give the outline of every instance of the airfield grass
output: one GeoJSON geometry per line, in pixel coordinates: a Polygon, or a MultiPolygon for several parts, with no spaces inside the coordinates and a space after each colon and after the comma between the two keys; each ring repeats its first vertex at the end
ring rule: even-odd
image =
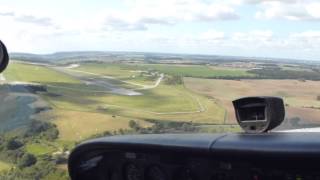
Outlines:
{"type": "Polygon", "coordinates": [[[142,65],[137,65],[137,69],[138,68],[142,70],[154,70],[159,71],[166,74],[179,76],[192,77],[206,78],[227,77],[247,77],[252,76],[254,75],[249,73],[244,69],[236,69],[217,67],[210,66],[204,65],[183,65],[161,64],[144,64],[142,65]]]}
{"type": "Polygon", "coordinates": [[[58,86],[61,89],[76,89],[84,91],[105,91],[104,88],[92,85],[87,85],[67,74],[59,72],[47,67],[29,64],[25,64],[17,61],[12,61],[8,67],[8,69],[3,73],[7,81],[16,81],[27,82],[38,83],[49,86],[49,88],[58,86]]]}
{"type": "Polygon", "coordinates": [[[154,79],[151,79],[147,76],[141,76],[141,71],[134,66],[130,65],[115,63],[105,63],[101,64],[95,63],[87,63],[83,64],[83,63],[78,67],[74,69],[77,70],[101,75],[114,77],[120,80],[145,85],[153,85],[155,81],[154,79]]]}
{"type": "Polygon", "coordinates": [[[192,97],[190,97],[189,93],[185,91],[183,87],[179,86],[159,85],[158,87],[150,90],[140,91],[144,94],[140,96],[128,96],[110,95],[99,97],[95,100],[99,100],[108,104],[112,104],[117,106],[121,106],[138,109],[142,109],[146,111],[159,112],[159,113],[164,112],[190,111],[195,111],[199,108],[197,104],[192,97]]]}
{"type": "Polygon", "coordinates": [[[102,75],[115,77],[118,78],[125,78],[139,75],[139,72],[132,70],[134,69],[129,69],[128,66],[123,65],[125,64],[113,63],[100,63],[102,64],[96,63],[81,63],[79,67],[75,68],[75,70],[86,71],[84,72],[89,72],[102,75]]]}
{"type": "Polygon", "coordinates": [[[144,111],[157,112],[155,113],[173,112],[196,111],[199,109],[198,103],[192,95],[182,86],[176,86],[160,84],[157,88],[152,89],[148,90],[140,90],[144,95],[136,96],[131,96],[117,95],[109,93],[101,92],[93,92],[84,90],[80,88],[71,89],[58,87],[49,87],[47,91],[61,95],[57,97],[45,97],[54,105],[63,108],[80,111],[81,110],[86,111],[91,110],[89,111],[95,110],[99,107],[123,107],[131,109],[143,109],[144,111]]]}
{"type": "Polygon", "coordinates": [[[149,76],[138,76],[140,75],[132,77],[126,78],[122,78],[120,79],[128,82],[135,83],[143,85],[153,85],[157,82],[155,81],[160,77],[153,78],[147,77],[149,76]]]}
{"type": "MultiPolygon", "coordinates": [[[[59,140],[68,142],[84,139],[92,135],[106,131],[115,131],[121,129],[127,129],[129,120],[138,120],[142,126],[151,126],[143,120],[149,119],[164,120],[210,124],[225,124],[226,113],[225,109],[216,101],[190,91],[181,85],[166,85],[163,81],[157,88],[140,91],[144,94],[140,96],[125,96],[112,94],[104,92],[100,92],[101,89],[86,85],[68,75],[43,66],[31,65],[14,62],[10,64],[5,76],[8,80],[15,81],[22,81],[42,83],[48,85],[48,92],[41,95],[54,109],[41,115],[44,117],[52,119],[59,129],[59,140]],[[58,96],[51,96],[55,94],[58,96]]],[[[134,65],[116,65],[105,67],[99,64],[85,64],[85,66],[80,65],[85,71],[123,78],[136,74],[138,70],[146,67],[131,67],[134,65]],[[107,72],[111,74],[104,74],[107,72]]],[[[40,153],[45,150],[37,146],[33,147],[28,148],[35,153],[40,153]]],[[[180,66],[175,68],[188,68],[186,70],[191,67],[180,66]]],[[[204,68],[196,66],[195,69],[204,68]]],[[[143,79],[138,80],[143,83],[143,79]]]]}
{"type": "Polygon", "coordinates": [[[124,116],[135,118],[146,119],[167,120],[181,122],[191,122],[199,124],[199,123],[208,124],[224,124],[225,110],[214,102],[207,99],[203,97],[198,96],[197,98],[204,108],[203,112],[198,110],[197,111],[175,112],[158,113],[147,111],[142,110],[144,109],[132,109],[128,108],[110,107],[110,111],[111,111],[115,114],[120,114],[124,116]]]}
{"type": "MultiPolygon", "coordinates": [[[[117,78],[124,79],[134,82],[142,82],[139,78],[140,72],[151,71],[156,71],[170,75],[178,76],[193,77],[206,78],[229,77],[251,77],[255,74],[248,73],[247,69],[219,67],[206,65],[185,65],[163,64],[130,64],[108,63],[99,64],[89,63],[85,63],[87,64],[82,64],[76,69],[99,74],[104,75],[112,76],[117,78]]],[[[144,78],[143,81],[151,81],[146,78],[144,78]]]]}
{"type": "Polygon", "coordinates": [[[13,166],[8,163],[1,161],[0,162],[0,172],[3,171],[10,170],[12,167],[13,166]]]}
{"type": "Polygon", "coordinates": [[[52,91],[62,93],[64,96],[56,97],[50,97],[49,100],[55,108],[77,111],[90,112],[95,112],[107,114],[123,116],[136,119],[156,119],[160,120],[191,121],[199,123],[214,123],[212,124],[222,123],[224,119],[225,113],[224,109],[214,101],[210,100],[204,96],[200,96],[187,90],[187,89],[182,86],[177,86],[161,85],[156,88],[149,90],[142,91],[143,95],[139,96],[125,96],[103,93],[94,94],[75,91],[55,90],[52,91]]]}
{"type": "MultiPolygon", "coordinates": [[[[91,112],[73,111],[59,110],[52,112],[56,115],[56,120],[52,122],[58,126],[59,132],[59,139],[61,140],[74,141],[78,141],[89,137],[94,134],[102,133],[103,132],[108,131],[112,132],[121,129],[129,129],[128,124],[131,119],[126,117],[116,116],[105,114],[91,112]]],[[[147,127],[151,124],[144,121],[137,120],[141,126],[147,127]]]]}
{"type": "Polygon", "coordinates": [[[27,144],[26,147],[26,151],[29,153],[33,154],[37,156],[46,154],[50,154],[54,152],[55,150],[56,152],[56,148],[53,147],[47,144],[39,143],[34,143],[30,144],[27,144]]]}
{"type": "Polygon", "coordinates": [[[21,81],[25,82],[42,83],[67,83],[76,84],[80,83],[79,81],[71,77],[42,66],[38,66],[26,64],[21,63],[12,61],[9,65],[7,69],[4,73],[5,78],[9,81],[21,81]]]}

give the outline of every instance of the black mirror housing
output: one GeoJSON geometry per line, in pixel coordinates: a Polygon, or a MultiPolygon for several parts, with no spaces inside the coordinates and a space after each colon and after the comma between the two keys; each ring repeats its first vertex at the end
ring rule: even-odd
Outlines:
{"type": "Polygon", "coordinates": [[[285,109],[284,104],[282,99],[277,97],[248,97],[244,98],[238,99],[233,102],[237,120],[239,124],[244,130],[245,132],[252,133],[261,133],[266,132],[273,129],[278,126],[283,122],[285,115],[285,109]]]}
{"type": "Polygon", "coordinates": [[[2,42],[1,40],[0,43],[0,73],[4,71],[8,65],[9,61],[9,55],[6,47],[2,42]]]}

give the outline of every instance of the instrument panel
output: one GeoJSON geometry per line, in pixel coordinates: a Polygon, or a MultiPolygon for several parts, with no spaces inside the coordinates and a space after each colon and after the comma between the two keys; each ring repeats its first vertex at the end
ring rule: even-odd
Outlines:
{"type": "Polygon", "coordinates": [[[273,164],[267,161],[258,161],[224,160],[220,160],[214,157],[192,156],[185,154],[174,154],[166,153],[161,155],[152,153],[121,152],[110,152],[97,156],[88,158],[80,163],[79,167],[82,174],[80,179],[92,179],[94,174],[96,180],[274,180],[278,179],[285,180],[320,180],[320,170],[309,165],[302,166],[297,164],[293,166],[288,166],[289,161],[281,162],[280,160],[278,164],[273,164]]]}
{"type": "Polygon", "coordinates": [[[72,180],[182,180],[290,180],[320,180],[320,133],[305,134],[303,133],[272,133],[263,135],[251,134],[202,134],[164,135],[137,135],[110,137],[93,140],[79,145],[71,154],[69,158],[69,173],[72,180]]]}

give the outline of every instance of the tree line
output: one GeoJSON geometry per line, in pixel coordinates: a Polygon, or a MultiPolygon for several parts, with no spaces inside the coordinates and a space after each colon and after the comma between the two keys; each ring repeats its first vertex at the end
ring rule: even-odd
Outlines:
{"type": "Polygon", "coordinates": [[[37,156],[26,151],[26,144],[32,143],[36,141],[44,142],[45,141],[53,141],[58,138],[59,132],[56,126],[52,123],[43,121],[33,120],[31,124],[26,128],[22,129],[17,133],[13,135],[9,133],[0,135],[0,160],[8,163],[14,166],[10,169],[0,173],[0,179],[16,180],[17,179],[50,179],[68,179],[67,171],[61,170],[56,168],[56,164],[60,161],[59,157],[55,157],[49,154],[37,156]]]}

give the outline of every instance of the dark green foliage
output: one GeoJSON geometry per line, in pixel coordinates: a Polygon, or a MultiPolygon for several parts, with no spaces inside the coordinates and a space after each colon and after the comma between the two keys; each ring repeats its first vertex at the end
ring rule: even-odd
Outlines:
{"type": "Polygon", "coordinates": [[[147,120],[146,121],[153,123],[153,126],[146,128],[140,127],[140,125],[138,123],[134,122],[129,122],[129,126],[134,130],[134,133],[143,134],[148,134],[152,133],[156,134],[163,133],[171,133],[190,132],[197,132],[198,129],[196,127],[192,122],[181,122],[167,121],[147,120]]]}
{"type": "Polygon", "coordinates": [[[93,135],[86,139],[92,139],[101,137],[112,136],[113,134],[113,133],[109,131],[107,131],[93,135]]]}
{"type": "Polygon", "coordinates": [[[45,131],[50,128],[51,124],[50,124],[47,122],[40,121],[36,120],[33,120],[31,124],[28,132],[31,134],[38,134],[44,131],[45,131]]]}
{"type": "Polygon", "coordinates": [[[54,162],[57,164],[66,164],[68,160],[66,156],[63,154],[58,154],[60,155],[56,155],[54,159],[54,162]]]}
{"type": "Polygon", "coordinates": [[[257,75],[258,76],[252,77],[255,79],[291,79],[310,80],[320,80],[320,74],[319,72],[311,71],[304,71],[288,70],[284,70],[280,68],[275,67],[273,68],[269,68],[257,69],[248,71],[249,73],[253,73],[257,75]]]}
{"type": "Polygon", "coordinates": [[[53,124],[49,122],[40,121],[36,120],[33,120],[25,134],[26,137],[38,136],[43,137],[47,140],[53,140],[57,138],[59,134],[59,132],[56,126],[56,125],[53,124]]]}
{"type": "Polygon", "coordinates": [[[6,162],[7,162],[11,163],[16,164],[23,155],[24,153],[25,152],[21,149],[17,149],[15,150],[5,150],[1,152],[0,153],[0,159],[6,162]]]}
{"type": "Polygon", "coordinates": [[[171,85],[179,85],[183,84],[183,77],[181,76],[168,76],[170,77],[166,77],[164,82],[166,83],[164,84],[171,85]]]}
{"type": "Polygon", "coordinates": [[[24,145],[23,144],[23,143],[14,138],[11,138],[7,140],[5,144],[6,144],[6,149],[10,150],[14,150],[19,148],[24,145]]]}
{"type": "Polygon", "coordinates": [[[153,120],[149,119],[145,120],[153,124],[151,127],[141,127],[137,122],[133,120],[129,121],[129,127],[132,129],[120,129],[117,131],[111,132],[107,131],[103,133],[97,134],[87,139],[90,139],[109,136],[115,135],[134,134],[150,134],[171,133],[175,133],[194,132],[198,132],[199,130],[197,127],[197,125],[191,122],[177,122],[173,121],[153,120]]]}
{"type": "Polygon", "coordinates": [[[59,134],[59,132],[57,128],[56,127],[55,125],[54,128],[51,128],[44,132],[43,131],[43,135],[45,138],[46,139],[51,141],[57,139],[59,134]]]}
{"type": "Polygon", "coordinates": [[[0,179],[13,180],[24,180],[28,179],[32,180],[49,179],[54,179],[65,180],[69,179],[66,171],[57,169],[55,163],[51,161],[40,161],[35,164],[35,165],[29,167],[21,168],[23,169],[18,168],[12,169],[0,175],[0,179]]]}
{"type": "Polygon", "coordinates": [[[34,155],[27,153],[26,153],[18,160],[18,164],[17,164],[19,168],[23,168],[28,167],[34,165],[37,161],[36,157],[34,155]]]}
{"type": "Polygon", "coordinates": [[[130,120],[129,123],[129,127],[134,130],[137,131],[140,129],[140,125],[135,121],[134,120],[130,120]]]}
{"type": "Polygon", "coordinates": [[[24,145],[30,143],[51,141],[57,138],[59,134],[57,127],[53,123],[47,122],[33,120],[31,124],[23,131],[17,132],[14,137],[7,135],[0,135],[0,160],[11,164],[17,167],[5,172],[0,173],[0,179],[19,179],[46,179],[46,177],[53,179],[68,179],[67,171],[57,169],[56,163],[66,163],[67,160],[66,157],[58,157],[54,158],[49,155],[42,155],[36,156],[32,154],[28,153],[24,145]]]}

